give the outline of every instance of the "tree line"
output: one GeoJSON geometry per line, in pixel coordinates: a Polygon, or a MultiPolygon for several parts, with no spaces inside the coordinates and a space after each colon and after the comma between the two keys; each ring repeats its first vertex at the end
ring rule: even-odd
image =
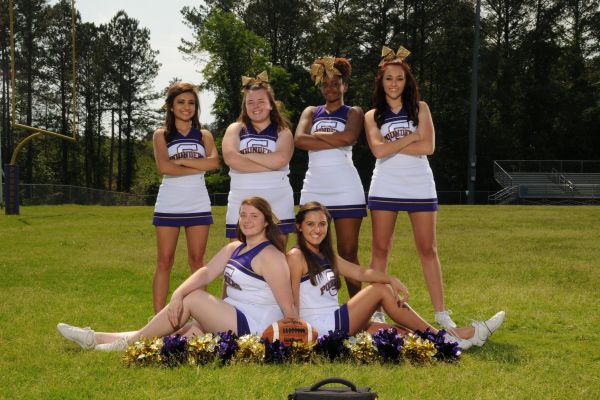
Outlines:
{"type": "MultiPolygon", "coordinates": [[[[218,144],[227,125],[236,119],[241,108],[240,77],[267,70],[278,99],[285,104],[287,115],[294,124],[305,107],[323,102],[307,71],[315,58],[327,55],[349,58],[354,69],[345,102],[370,110],[374,79],[382,45],[407,47],[412,53],[408,60],[417,77],[423,98],[430,105],[436,129],[436,152],[430,159],[438,190],[462,190],[466,189],[471,65],[475,14],[474,1],[450,0],[205,0],[200,6],[182,8],[182,21],[192,29],[190,37],[182,38],[180,51],[203,62],[201,88],[215,93],[212,130],[218,144]]],[[[597,159],[600,142],[600,0],[482,0],[477,139],[477,190],[493,190],[492,161],[496,159],[597,159]]],[[[160,179],[151,166],[151,148],[147,141],[152,130],[160,123],[160,114],[148,107],[149,100],[157,96],[150,87],[159,66],[149,42],[149,31],[124,12],[119,12],[108,24],[97,26],[77,20],[77,51],[80,139],[76,145],[51,140],[30,144],[19,160],[24,182],[58,182],[129,191],[154,192],[160,179]]],[[[17,28],[18,113],[22,120],[66,132],[70,130],[68,114],[70,72],[67,12],[71,6],[63,1],[49,7],[44,0],[15,0],[15,23],[17,28]]],[[[2,68],[2,142],[3,160],[22,132],[10,132],[7,82],[8,48],[6,16],[2,14],[1,64],[2,68]]],[[[367,189],[374,160],[362,135],[354,150],[354,161],[367,189]]],[[[301,188],[307,160],[306,152],[297,150],[292,160],[290,178],[295,191],[301,188]]],[[[206,176],[210,192],[225,192],[229,189],[225,167],[206,176]]]]}

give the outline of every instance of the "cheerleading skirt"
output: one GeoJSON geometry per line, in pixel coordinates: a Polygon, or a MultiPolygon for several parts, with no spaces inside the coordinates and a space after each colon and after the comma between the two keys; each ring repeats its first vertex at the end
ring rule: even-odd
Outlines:
{"type": "Polygon", "coordinates": [[[276,188],[261,189],[257,188],[251,189],[233,188],[229,191],[226,218],[226,238],[236,238],[236,226],[238,222],[240,207],[243,200],[252,196],[258,196],[266,200],[270,205],[272,210],[279,221],[278,226],[282,234],[287,234],[295,231],[295,219],[293,193],[292,189],[288,181],[283,185],[276,188]]]}
{"type": "Polygon", "coordinates": [[[412,212],[417,211],[437,211],[438,207],[438,203],[436,189],[432,171],[428,164],[422,166],[417,168],[386,168],[385,164],[378,163],[373,173],[368,198],[368,209],[373,210],[404,211],[412,212]]]}
{"type": "Polygon", "coordinates": [[[203,177],[199,177],[197,185],[187,186],[178,185],[163,181],[159,189],[155,206],[153,221],[153,225],[158,226],[167,226],[174,227],[204,225],[209,225],[213,223],[210,201],[203,177]]]}
{"type": "Polygon", "coordinates": [[[362,218],[367,216],[364,191],[359,175],[355,167],[351,161],[347,163],[331,165],[314,165],[314,163],[309,163],[309,167],[306,173],[301,193],[300,202],[301,205],[311,201],[317,201],[326,206],[333,219],[340,218],[362,218]]]}

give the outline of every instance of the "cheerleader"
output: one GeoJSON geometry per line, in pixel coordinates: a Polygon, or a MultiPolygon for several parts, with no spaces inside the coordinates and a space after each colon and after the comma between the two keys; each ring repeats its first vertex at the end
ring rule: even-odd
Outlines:
{"type": "Polygon", "coordinates": [[[237,228],[237,240],[228,244],[214,256],[210,262],[193,274],[173,292],[170,303],[141,329],[127,332],[96,332],[89,328],[81,328],[61,323],[57,325],[59,332],[67,339],[76,343],[86,350],[113,351],[122,351],[141,337],[152,338],[178,333],[188,337],[205,332],[217,333],[231,330],[239,336],[250,334],[259,334],[274,321],[284,318],[298,318],[291,291],[289,271],[283,251],[284,247],[269,204],[263,198],[253,197],[242,201],[237,228]],[[217,277],[223,277],[227,287],[226,298],[222,300],[208,293],[204,288],[217,277]],[[187,322],[190,317],[194,319],[193,323],[187,322]]]}
{"type": "Polygon", "coordinates": [[[293,138],[288,123],[279,111],[266,71],[255,77],[242,77],[243,98],[242,108],[239,118],[227,128],[222,143],[222,150],[224,161],[230,169],[229,174],[231,179],[226,218],[226,236],[234,239],[240,203],[246,197],[260,195],[269,202],[279,222],[278,226],[284,237],[284,243],[287,243],[287,234],[294,231],[294,208],[293,193],[289,180],[289,163],[294,149],[293,138]]]}
{"type": "MultiPolygon", "coordinates": [[[[329,228],[331,219],[327,209],[318,202],[308,202],[303,205],[296,216],[297,247],[288,251],[287,256],[295,305],[299,310],[300,318],[308,322],[322,334],[337,330],[353,335],[363,330],[374,332],[381,328],[388,329],[390,325],[370,321],[371,314],[378,308],[382,307],[398,327],[411,331],[430,329],[434,333],[438,332],[408,305],[408,290],[399,280],[381,271],[373,269],[364,269],[337,256],[332,247],[329,228]],[[340,276],[350,276],[357,280],[372,283],[359,292],[345,304],[340,306],[338,302],[338,291],[340,287],[340,276]]],[[[450,329],[447,339],[458,343],[462,349],[483,345],[491,334],[499,328],[505,317],[504,311],[500,311],[487,321],[474,321],[470,327],[450,329]]]]}
{"type": "Polygon", "coordinates": [[[188,263],[192,273],[203,265],[209,228],[213,221],[210,202],[204,179],[204,172],[219,168],[219,161],[216,147],[211,133],[205,129],[201,129],[199,121],[199,99],[195,88],[192,84],[179,82],[169,88],[164,106],[166,114],[164,127],[156,130],[153,137],[154,155],[157,167],[163,176],[156,202],[153,223],[156,227],[157,245],[157,263],[153,281],[153,306],[156,314],[165,306],[169,289],[170,273],[173,266],[176,247],[181,226],[185,228],[188,253],[188,263]]]}
{"type": "MultiPolygon", "coordinates": [[[[404,60],[411,53],[402,47],[396,53],[384,46],[374,89],[374,107],[365,114],[365,130],[370,148],[377,160],[373,173],[368,198],[368,207],[371,211],[372,227],[372,245],[371,268],[385,272],[392,246],[397,215],[398,211],[407,211],[412,227],[413,234],[425,279],[434,309],[436,322],[447,329],[456,327],[445,307],[441,267],[436,248],[436,219],[438,204],[434,178],[426,156],[433,154],[435,146],[435,135],[431,114],[426,103],[421,101],[417,84],[408,64],[404,60]]],[[[376,314],[374,318],[381,319],[382,314],[376,314]]]]}
{"type": "MultiPolygon", "coordinates": [[[[341,257],[358,265],[358,241],[362,218],[366,216],[366,205],[363,186],[352,160],[352,147],[362,130],[364,117],[361,108],[344,105],[344,94],[348,88],[348,80],[351,74],[351,64],[344,58],[324,57],[315,61],[310,70],[311,77],[318,86],[325,101],[325,105],[309,106],[303,111],[296,130],[294,143],[296,147],[308,151],[309,162],[301,193],[300,201],[301,205],[311,201],[317,201],[325,205],[334,219],[337,241],[337,250],[341,257]]],[[[361,289],[360,282],[345,278],[350,298],[361,289]]]]}

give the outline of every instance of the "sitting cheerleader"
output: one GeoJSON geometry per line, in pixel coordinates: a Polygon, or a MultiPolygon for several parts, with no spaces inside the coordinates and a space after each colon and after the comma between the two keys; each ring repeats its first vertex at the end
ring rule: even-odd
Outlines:
{"type": "Polygon", "coordinates": [[[178,334],[188,336],[205,332],[222,332],[230,330],[240,336],[247,334],[260,334],[271,322],[284,318],[297,318],[298,314],[293,302],[289,276],[281,235],[268,202],[260,197],[252,197],[242,200],[237,227],[237,240],[228,244],[214,256],[212,260],[193,274],[174,291],[170,303],[157,314],[140,330],[129,332],[105,333],[59,323],[57,329],[67,339],[75,342],[85,349],[94,349],[104,351],[122,351],[142,337],[150,338],[178,334]],[[223,274],[226,285],[226,298],[222,300],[203,290],[208,284],[223,274]],[[195,320],[193,324],[186,323],[191,316],[195,320]]]}
{"type": "MultiPolygon", "coordinates": [[[[408,305],[408,291],[404,284],[397,279],[378,270],[362,268],[343,259],[333,251],[329,229],[331,217],[325,206],[317,202],[308,202],[302,206],[296,216],[297,246],[286,254],[291,273],[292,289],[295,305],[299,308],[300,318],[308,322],[324,335],[329,331],[340,330],[352,335],[364,330],[374,332],[381,328],[388,329],[391,325],[370,321],[371,316],[380,306],[399,327],[412,331],[424,331],[428,329],[435,334],[439,332],[408,305]],[[372,283],[340,307],[338,301],[338,291],[341,287],[340,276],[348,277],[357,281],[372,283]]],[[[482,346],[491,334],[498,329],[504,320],[505,312],[500,311],[487,321],[476,321],[469,327],[454,328],[448,330],[447,340],[457,342],[462,349],[467,349],[474,345],[482,346]]]]}

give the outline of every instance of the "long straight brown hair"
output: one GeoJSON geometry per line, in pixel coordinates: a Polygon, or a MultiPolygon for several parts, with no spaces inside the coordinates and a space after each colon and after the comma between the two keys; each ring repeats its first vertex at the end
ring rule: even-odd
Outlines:
{"type": "Polygon", "coordinates": [[[175,124],[175,118],[174,113],[172,110],[175,98],[182,93],[192,93],[194,96],[196,104],[194,116],[192,118],[192,127],[200,130],[201,128],[199,120],[199,99],[197,91],[194,85],[184,82],[176,82],[168,89],[164,107],[166,112],[164,125],[166,142],[169,143],[174,137],[177,131],[175,124]]]}
{"type": "MultiPolygon", "coordinates": [[[[332,218],[326,207],[320,203],[315,201],[311,201],[304,204],[297,213],[295,221],[297,226],[300,226],[309,212],[322,212],[326,216],[328,228],[323,240],[319,245],[319,250],[326,258],[335,276],[335,288],[340,290],[341,282],[336,262],[336,255],[333,249],[331,235],[330,225],[332,218]]],[[[323,270],[318,256],[308,248],[306,241],[301,231],[298,228],[296,232],[297,238],[297,244],[306,260],[308,267],[308,272],[310,281],[313,286],[317,285],[316,278],[323,270]]]]}
{"type": "MultiPolygon", "coordinates": [[[[271,208],[270,204],[264,199],[260,197],[255,196],[244,199],[239,206],[250,205],[258,209],[264,216],[267,225],[265,228],[267,239],[279,250],[284,254],[285,249],[281,234],[276,221],[277,219],[271,208]]],[[[246,243],[246,236],[241,229],[238,221],[236,228],[236,236],[239,241],[246,243]]]]}
{"type": "Polygon", "coordinates": [[[388,107],[386,96],[383,86],[383,78],[387,67],[391,65],[396,65],[401,66],[405,73],[405,86],[401,96],[403,108],[407,111],[409,121],[412,121],[416,127],[419,122],[418,118],[420,94],[416,80],[411,71],[409,64],[404,61],[397,60],[393,60],[383,64],[379,70],[376,76],[375,86],[373,94],[373,107],[375,110],[374,118],[379,129],[383,123],[384,115],[385,111],[388,107]]]}

